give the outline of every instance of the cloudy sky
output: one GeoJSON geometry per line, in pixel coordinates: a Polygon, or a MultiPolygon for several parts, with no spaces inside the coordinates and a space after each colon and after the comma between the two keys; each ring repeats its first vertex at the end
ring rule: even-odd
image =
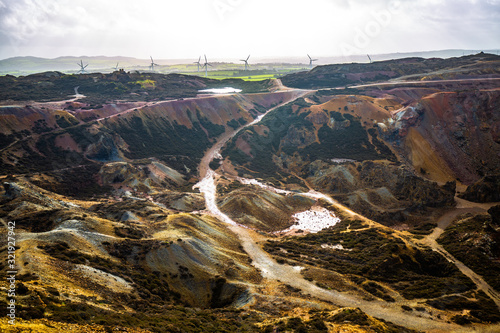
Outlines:
{"type": "Polygon", "coordinates": [[[213,59],[241,58],[251,53],[252,57],[303,56],[306,52],[317,57],[355,54],[403,52],[450,49],[500,49],[500,0],[140,0],[0,0],[0,59],[16,56],[36,56],[52,58],[65,55],[80,56],[127,56],[147,58],[151,55],[158,59],[196,58],[200,54],[206,53],[213,59]]]}

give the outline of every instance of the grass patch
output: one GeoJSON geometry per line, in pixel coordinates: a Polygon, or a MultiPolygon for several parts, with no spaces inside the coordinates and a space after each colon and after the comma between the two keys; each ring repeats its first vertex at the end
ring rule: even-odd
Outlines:
{"type": "Polygon", "coordinates": [[[482,277],[495,290],[500,291],[500,263],[495,259],[500,257],[500,232],[492,224],[491,216],[487,215],[474,215],[476,216],[467,217],[449,226],[437,241],[451,254],[482,277]]]}
{"type": "Polygon", "coordinates": [[[426,301],[427,304],[433,307],[442,310],[461,311],[464,309],[470,309],[470,315],[483,322],[500,322],[500,312],[494,301],[489,298],[483,291],[474,292],[474,298],[472,299],[456,295],[443,297],[426,301]]]}
{"type": "Polygon", "coordinates": [[[279,108],[266,115],[258,125],[270,129],[261,136],[254,127],[250,127],[240,133],[230,141],[222,153],[224,157],[228,156],[235,165],[239,165],[253,171],[259,176],[267,178],[276,174],[278,168],[273,159],[284,154],[291,156],[297,154],[306,160],[313,161],[318,159],[327,160],[334,158],[344,158],[358,160],[370,160],[383,159],[394,160],[395,157],[390,150],[378,137],[376,131],[370,133],[374,144],[370,143],[368,132],[362,126],[359,120],[351,115],[334,112],[329,115],[345,125],[337,128],[331,128],[325,125],[319,129],[318,136],[320,143],[315,142],[302,147],[295,141],[290,141],[289,137],[295,137],[304,133],[310,133],[314,131],[314,124],[305,118],[311,113],[306,109],[312,106],[302,98],[279,108]],[[237,140],[245,140],[252,148],[249,154],[242,152],[236,145],[237,140]]]}
{"type": "MultiPolygon", "coordinates": [[[[407,299],[411,299],[424,297],[433,298],[448,294],[464,292],[473,288],[474,284],[453,265],[440,255],[430,250],[423,250],[408,247],[403,241],[382,230],[373,228],[366,230],[354,231],[343,233],[349,222],[343,221],[330,229],[300,237],[291,237],[278,241],[268,241],[263,248],[275,257],[323,268],[341,273],[361,276],[370,280],[386,283],[399,292],[407,299]],[[324,249],[321,244],[341,244],[347,251],[324,249]]],[[[367,284],[368,291],[375,293],[377,297],[385,297],[378,286],[367,284]]]]}
{"type": "Polygon", "coordinates": [[[411,233],[417,235],[427,235],[431,234],[436,227],[437,227],[437,223],[433,222],[429,222],[413,227],[410,231],[411,233]]]}

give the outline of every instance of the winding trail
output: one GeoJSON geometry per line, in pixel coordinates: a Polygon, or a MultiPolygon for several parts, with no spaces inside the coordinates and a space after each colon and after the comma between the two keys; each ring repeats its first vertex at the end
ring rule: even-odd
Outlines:
{"type": "MultiPolygon", "coordinates": [[[[366,301],[359,296],[344,292],[331,291],[320,288],[313,283],[304,279],[300,272],[302,268],[278,263],[255,242],[259,237],[255,232],[239,225],[218,208],[216,202],[216,180],[219,176],[209,167],[210,162],[216,157],[220,155],[220,151],[225,144],[241,130],[258,122],[268,113],[276,108],[308,94],[311,91],[301,91],[297,96],[269,110],[251,123],[236,130],[222,135],[214,146],[207,151],[199,166],[199,170],[202,180],[194,186],[205,196],[206,206],[209,213],[227,224],[229,229],[233,231],[240,239],[243,248],[253,261],[253,265],[258,268],[265,279],[280,281],[301,290],[303,294],[307,294],[324,301],[329,301],[341,306],[358,307],[369,315],[386,320],[398,325],[428,332],[470,332],[470,327],[466,328],[434,318],[416,311],[406,312],[402,310],[399,303],[392,303],[381,301],[366,301]]],[[[305,195],[316,198],[323,198],[333,203],[332,199],[325,195],[318,192],[311,191],[305,195]]]]}
{"type": "Polygon", "coordinates": [[[481,290],[489,296],[495,303],[500,310],[500,293],[493,289],[483,278],[457,259],[447,251],[436,241],[443,233],[448,226],[455,220],[457,216],[468,213],[485,213],[488,208],[495,204],[476,204],[471,202],[467,202],[462,199],[457,200],[459,204],[457,208],[447,212],[439,218],[437,227],[433,230],[434,231],[419,242],[430,247],[435,251],[439,253],[458,268],[461,272],[472,280],[476,284],[477,288],[481,290]]]}
{"type": "Polygon", "coordinates": [[[409,85],[424,85],[431,84],[456,83],[473,82],[477,81],[481,82],[488,81],[496,81],[500,82],[500,78],[474,78],[470,79],[457,79],[437,80],[403,81],[396,81],[398,80],[375,83],[371,83],[358,85],[348,86],[348,88],[360,88],[380,86],[388,86],[409,85]]]}
{"type": "Polygon", "coordinates": [[[261,121],[265,115],[274,110],[282,106],[306,95],[313,91],[307,90],[297,90],[297,95],[268,110],[263,114],[254,119],[253,121],[235,130],[225,132],[225,133],[220,136],[215,144],[206,152],[201,161],[199,167],[200,178],[206,178],[208,170],[210,170],[209,164],[215,157],[220,156],[220,152],[224,145],[232,138],[242,130],[255,124],[261,121]]]}

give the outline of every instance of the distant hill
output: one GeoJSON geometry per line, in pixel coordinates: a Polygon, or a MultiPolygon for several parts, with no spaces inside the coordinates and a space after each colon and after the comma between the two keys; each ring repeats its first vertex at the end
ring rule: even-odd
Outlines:
{"type": "Polygon", "coordinates": [[[445,59],[439,58],[427,58],[418,57],[362,63],[337,64],[318,66],[309,71],[305,71],[289,74],[281,78],[283,84],[290,87],[306,89],[316,89],[338,87],[387,80],[397,78],[402,78],[410,80],[431,79],[455,79],[479,77],[486,74],[492,77],[498,77],[500,72],[497,68],[496,64],[500,63],[500,56],[486,53],[478,53],[478,54],[445,59]]]}
{"type": "MultiPolygon", "coordinates": [[[[150,63],[150,59],[141,59],[130,57],[115,56],[111,57],[105,56],[83,56],[79,57],[71,56],[65,56],[52,59],[28,56],[16,57],[0,60],[0,75],[26,75],[48,71],[58,71],[66,73],[76,73],[79,69],[78,63],[82,60],[84,64],[88,64],[87,72],[112,72],[118,63],[118,67],[130,71],[136,70],[143,71],[148,70],[150,63]]],[[[373,61],[379,61],[406,58],[410,57],[433,58],[444,58],[459,57],[465,55],[475,54],[480,51],[474,50],[458,50],[448,50],[402,53],[377,54],[369,55],[373,61]]],[[[307,65],[308,61],[305,55],[302,57],[257,57],[251,59],[255,65],[272,63],[277,64],[302,64],[307,65]]],[[[314,65],[319,65],[356,62],[359,63],[366,63],[369,61],[366,54],[346,57],[340,56],[330,56],[326,57],[316,56],[319,60],[314,65]]],[[[164,73],[177,72],[177,69],[165,67],[182,64],[187,64],[194,66],[193,62],[198,59],[191,59],[154,59],[155,63],[160,65],[160,72],[164,73]]],[[[210,59],[208,60],[219,62],[239,62],[235,59],[210,59]]],[[[486,52],[497,54],[498,50],[484,50],[486,52]]]]}
{"type": "Polygon", "coordinates": [[[71,73],[76,73],[79,69],[78,63],[82,60],[84,65],[88,64],[87,72],[108,72],[113,71],[117,64],[121,68],[146,68],[150,65],[150,60],[131,58],[133,57],[107,57],[103,56],[93,57],[75,57],[69,56],[52,59],[26,56],[28,57],[15,57],[6,59],[0,61],[0,74],[6,74],[21,75],[37,73],[48,71],[57,71],[71,73]]]}

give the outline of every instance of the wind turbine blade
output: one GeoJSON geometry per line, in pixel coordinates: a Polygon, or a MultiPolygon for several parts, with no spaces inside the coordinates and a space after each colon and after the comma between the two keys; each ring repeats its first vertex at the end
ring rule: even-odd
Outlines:
{"type": "Polygon", "coordinates": [[[307,53],[308,58],[311,59],[311,58],[307,53]]]}
{"type": "Polygon", "coordinates": [[[201,56],[199,56],[199,58],[198,62],[200,62],[201,58],[201,56]]]}
{"type": "Polygon", "coordinates": [[[250,55],[249,55],[246,60],[247,62],[250,57],[250,55]]]}
{"type": "Polygon", "coordinates": [[[205,61],[205,63],[207,63],[207,59],[206,55],[204,55],[205,61]]]}

